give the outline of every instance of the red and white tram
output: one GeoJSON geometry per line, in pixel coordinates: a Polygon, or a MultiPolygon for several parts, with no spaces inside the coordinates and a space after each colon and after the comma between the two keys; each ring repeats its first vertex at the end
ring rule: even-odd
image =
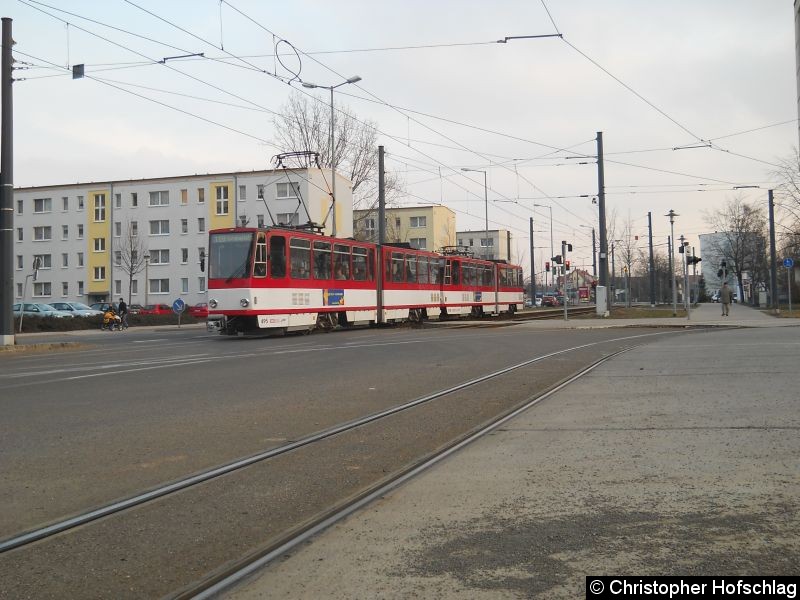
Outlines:
{"type": "Polygon", "coordinates": [[[209,315],[222,315],[221,332],[227,334],[308,330],[317,327],[442,318],[452,315],[479,315],[514,311],[523,304],[523,279],[521,267],[499,262],[482,260],[461,254],[443,254],[386,244],[381,247],[371,243],[323,236],[302,230],[275,228],[229,228],[210,231],[208,257],[208,295],[209,315]]]}

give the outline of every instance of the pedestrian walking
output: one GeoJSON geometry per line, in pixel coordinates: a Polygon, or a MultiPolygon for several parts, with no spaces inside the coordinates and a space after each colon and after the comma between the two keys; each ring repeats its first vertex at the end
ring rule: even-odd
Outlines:
{"type": "Polygon", "coordinates": [[[720,291],[720,300],[722,308],[722,316],[729,316],[729,309],[732,299],[732,291],[728,285],[725,281],[721,290],[720,291]]]}
{"type": "Polygon", "coordinates": [[[122,297],[120,299],[118,306],[118,313],[121,318],[121,326],[124,330],[128,328],[128,323],[127,319],[128,315],[128,310],[127,305],[122,297]]]}

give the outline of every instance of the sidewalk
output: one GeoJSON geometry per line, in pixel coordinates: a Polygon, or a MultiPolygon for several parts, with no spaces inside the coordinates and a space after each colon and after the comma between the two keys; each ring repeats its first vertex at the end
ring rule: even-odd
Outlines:
{"type": "MultiPolygon", "coordinates": [[[[227,595],[235,599],[297,598],[422,598],[495,600],[499,598],[583,598],[586,574],[681,575],[796,575],[800,557],[800,436],[798,356],[800,331],[782,326],[765,328],[758,312],[735,305],[726,324],[756,327],[697,331],[663,338],[616,357],[505,425],[320,536],[227,595]]],[[[695,314],[704,322],[722,321],[703,308],[695,314]]],[[[766,318],[776,325],[785,320],[766,318]]]]}

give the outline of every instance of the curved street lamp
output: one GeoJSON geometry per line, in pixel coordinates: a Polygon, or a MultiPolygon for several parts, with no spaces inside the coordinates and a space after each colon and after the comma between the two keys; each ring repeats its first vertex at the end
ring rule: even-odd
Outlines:
{"type": "Polygon", "coordinates": [[[330,90],[330,106],[331,110],[330,125],[330,154],[332,181],[331,195],[332,229],[332,234],[335,238],[337,234],[336,223],[336,160],[334,144],[334,129],[335,125],[334,96],[333,92],[336,88],[361,81],[361,77],[356,75],[338,84],[330,86],[319,85],[309,82],[302,82],[303,87],[311,89],[317,88],[330,90]]]}

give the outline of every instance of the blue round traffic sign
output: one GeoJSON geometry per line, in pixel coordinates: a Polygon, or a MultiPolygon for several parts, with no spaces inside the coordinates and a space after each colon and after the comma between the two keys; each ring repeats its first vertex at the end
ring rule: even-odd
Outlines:
{"type": "Polygon", "coordinates": [[[792,268],[794,264],[794,262],[792,258],[785,258],[783,261],[783,266],[787,268],[792,268]]]}
{"type": "Polygon", "coordinates": [[[184,301],[180,298],[178,298],[173,302],[172,307],[174,313],[178,314],[182,313],[185,309],[186,306],[184,301]]]}

